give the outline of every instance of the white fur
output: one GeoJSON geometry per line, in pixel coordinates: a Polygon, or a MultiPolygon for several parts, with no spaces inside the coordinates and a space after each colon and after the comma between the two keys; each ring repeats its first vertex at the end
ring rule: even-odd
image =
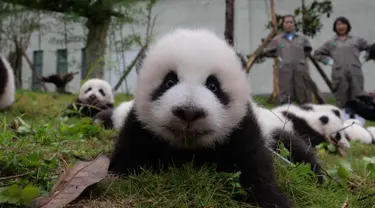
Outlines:
{"type": "Polygon", "coordinates": [[[7,108],[13,104],[15,100],[15,88],[16,90],[15,83],[15,79],[14,72],[10,64],[6,58],[2,56],[1,55],[1,59],[7,71],[8,78],[5,87],[4,94],[0,95],[0,109],[4,109],[7,108]]]}
{"type": "Polygon", "coordinates": [[[340,112],[340,118],[343,123],[344,121],[344,114],[343,110],[339,108],[336,106],[328,104],[316,104],[308,103],[310,104],[306,104],[304,105],[312,107],[314,111],[325,112],[333,112],[331,111],[336,110],[340,112]]]}
{"type": "Polygon", "coordinates": [[[106,81],[101,79],[99,79],[93,78],[95,79],[90,79],[85,82],[80,89],[78,99],[82,102],[86,104],[89,104],[89,98],[91,95],[95,95],[96,99],[95,104],[101,105],[105,105],[110,103],[113,104],[114,102],[114,97],[111,85],[106,81]],[[104,91],[105,95],[104,97],[100,92],[100,89],[104,91]],[[90,88],[91,88],[91,90],[87,92],[86,91],[90,88]]]}
{"type": "Polygon", "coordinates": [[[271,110],[274,112],[279,113],[283,111],[291,112],[300,118],[304,119],[310,127],[319,133],[327,138],[329,142],[333,142],[328,137],[335,137],[335,134],[340,134],[341,139],[339,140],[339,144],[346,148],[350,148],[350,145],[348,141],[345,137],[344,133],[342,129],[344,128],[343,124],[340,118],[339,118],[331,111],[322,112],[316,111],[318,112],[312,111],[306,111],[293,104],[288,104],[279,106],[271,110]],[[323,116],[327,116],[329,120],[328,124],[323,125],[319,118],[323,116]]]}
{"type": "Polygon", "coordinates": [[[146,57],[143,61],[138,77],[135,99],[135,108],[138,119],[144,123],[146,128],[158,134],[167,140],[173,145],[179,146],[184,144],[189,138],[185,138],[186,125],[177,118],[173,116],[171,109],[177,106],[186,105],[193,107],[202,108],[206,111],[207,115],[204,119],[200,119],[189,126],[191,131],[211,131],[211,133],[195,138],[196,146],[213,146],[215,142],[225,142],[227,137],[242,119],[246,113],[250,91],[247,76],[241,65],[240,61],[237,57],[234,50],[227,44],[225,40],[209,30],[201,29],[177,29],[160,38],[150,47],[146,53],[146,57]],[[215,74],[221,83],[221,88],[232,98],[228,108],[224,107],[210,90],[203,85],[210,74],[215,74]],[[179,80],[178,84],[168,90],[156,101],[151,101],[150,95],[162,82],[164,77],[170,70],[174,70],[178,75],[179,80]],[[166,126],[181,130],[181,136],[177,136],[166,129],[166,126]]]}
{"type": "Polygon", "coordinates": [[[125,121],[128,114],[133,106],[134,102],[134,100],[130,100],[132,101],[127,101],[123,102],[118,106],[115,108],[112,114],[111,119],[113,123],[113,128],[117,129],[121,129],[125,121]]]}
{"type": "Polygon", "coordinates": [[[260,127],[261,125],[262,132],[265,138],[266,147],[271,145],[275,142],[272,136],[272,133],[277,129],[283,129],[289,132],[292,132],[292,123],[286,121],[285,117],[281,114],[277,112],[273,112],[272,110],[261,107],[255,104],[254,105],[254,112],[258,119],[260,127]]]}
{"type": "Polygon", "coordinates": [[[370,133],[373,130],[368,131],[363,127],[361,125],[360,121],[359,121],[356,119],[349,119],[344,122],[344,126],[346,127],[344,131],[347,136],[349,137],[348,139],[355,141],[360,141],[361,143],[370,144],[372,143],[372,137],[370,133]]]}

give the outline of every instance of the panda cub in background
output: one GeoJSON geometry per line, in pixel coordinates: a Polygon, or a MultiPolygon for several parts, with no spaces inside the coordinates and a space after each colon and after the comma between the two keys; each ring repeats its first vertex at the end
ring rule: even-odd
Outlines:
{"type": "Polygon", "coordinates": [[[134,103],[134,100],[129,100],[131,101],[127,101],[123,102],[118,106],[112,109],[107,109],[100,112],[93,117],[93,123],[102,123],[105,128],[108,129],[113,129],[111,128],[117,129],[121,129],[122,126],[126,119],[128,114],[132,108],[134,103]]]}
{"type": "Polygon", "coordinates": [[[290,201],[281,192],[277,184],[271,152],[266,147],[264,138],[252,105],[248,100],[250,92],[249,85],[246,73],[236,55],[235,51],[221,38],[211,31],[203,29],[177,29],[163,36],[148,48],[137,78],[137,85],[134,104],[121,130],[111,157],[109,171],[116,174],[125,175],[131,172],[139,173],[141,165],[150,167],[154,170],[159,170],[173,165],[178,167],[184,164],[192,162],[197,166],[213,163],[217,165],[218,170],[228,172],[241,171],[240,183],[249,193],[248,197],[251,202],[265,208],[278,207],[287,208],[291,207],[290,201]]]}
{"type": "Polygon", "coordinates": [[[93,78],[95,79],[90,79],[85,82],[80,89],[78,97],[74,103],[70,104],[67,108],[70,112],[66,113],[65,115],[70,117],[74,116],[85,117],[93,117],[102,110],[109,109],[113,108],[114,104],[114,96],[112,90],[112,88],[109,83],[104,80],[93,78]],[[79,112],[72,112],[75,108],[79,112]]]}
{"type": "Polygon", "coordinates": [[[362,143],[366,144],[370,144],[375,143],[373,136],[373,128],[375,127],[368,127],[367,129],[362,126],[361,125],[360,121],[359,121],[355,119],[349,119],[344,122],[345,129],[344,130],[344,131],[346,138],[351,141],[359,141],[362,143]]]}
{"type": "Polygon", "coordinates": [[[15,99],[15,78],[13,70],[8,61],[4,56],[1,56],[0,65],[0,110],[4,110],[8,108],[14,103],[15,99]]]}
{"type": "Polygon", "coordinates": [[[340,119],[333,111],[322,112],[314,111],[307,111],[303,109],[296,105],[290,104],[286,104],[272,109],[273,112],[275,112],[284,117],[285,120],[289,123],[291,123],[290,130],[299,135],[304,141],[313,146],[319,145],[324,142],[328,142],[334,144],[337,142],[345,151],[349,149],[350,145],[343,132],[344,128],[343,122],[340,119]]]}
{"type": "Polygon", "coordinates": [[[281,142],[284,146],[290,152],[290,156],[289,160],[299,163],[309,163],[312,169],[318,177],[318,183],[322,183],[324,179],[323,173],[321,167],[321,163],[318,157],[310,146],[301,138],[296,135],[291,131],[292,127],[292,122],[286,122],[282,115],[265,108],[258,106],[254,103],[254,111],[258,117],[262,131],[266,139],[266,146],[276,151],[278,150],[278,144],[281,142]]]}

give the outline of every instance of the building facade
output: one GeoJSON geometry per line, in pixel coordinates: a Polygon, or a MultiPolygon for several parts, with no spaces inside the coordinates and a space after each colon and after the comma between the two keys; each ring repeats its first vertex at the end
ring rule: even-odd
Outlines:
{"type": "MultiPolygon", "coordinates": [[[[28,64],[23,64],[23,80],[24,88],[33,89],[40,88],[35,78],[42,75],[46,76],[51,74],[77,71],[81,72],[83,62],[84,40],[76,40],[65,44],[55,43],[51,40],[64,38],[64,34],[34,32],[27,53],[32,58],[35,68],[35,74],[31,73],[28,64]]],[[[157,15],[156,24],[154,28],[154,38],[176,27],[204,27],[212,29],[223,35],[225,20],[225,0],[158,0],[153,9],[153,14],[157,15]]],[[[269,32],[265,27],[266,23],[270,20],[269,1],[265,0],[236,0],[235,11],[235,47],[244,54],[249,54],[257,48],[262,38],[266,37],[269,32]]],[[[330,18],[323,18],[323,27],[318,36],[311,40],[314,49],[323,44],[323,42],[333,36],[332,25],[335,18],[342,15],[348,17],[353,27],[352,34],[360,36],[372,43],[375,39],[375,28],[366,22],[375,19],[375,1],[369,0],[342,0],[333,2],[334,11],[330,18]]],[[[115,86],[125,66],[129,65],[138,52],[139,48],[135,47],[130,50],[116,53],[113,47],[109,47],[107,51],[107,59],[105,79],[115,86]]],[[[272,89],[272,60],[268,60],[264,63],[255,65],[250,74],[253,94],[271,93],[272,89]]],[[[77,36],[84,36],[87,32],[83,23],[67,24],[58,23],[55,29],[60,31],[69,26],[68,39],[77,36]]],[[[276,12],[280,14],[292,13],[295,7],[299,7],[300,1],[296,0],[275,0],[276,12]]],[[[375,83],[370,81],[375,77],[374,62],[362,64],[366,79],[365,87],[367,91],[375,89],[375,83]]],[[[118,91],[134,93],[136,84],[136,75],[134,69],[118,91]]],[[[140,34],[145,34],[146,26],[125,25],[122,31],[124,36],[130,34],[134,31],[140,34]]],[[[328,88],[315,69],[311,67],[310,73],[322,92],[329,92],[328,88]]],[[[68,91],[76,93],[80,86],[81,75],[77,75],[68,87],[68,91]]],[[[324,66],[326,73],[330,76],[330,67],[324,66]]],[[[114,40],[110,34],[108,40],[109,45],[114,40]]],[[[54,21],[53,18],[44,17],[50,21],[54,21]]],[[[53,91],[53,86],[47,86],[53,91]]],[[[306,0],[307,5],[310,0],[306,0]]]]}

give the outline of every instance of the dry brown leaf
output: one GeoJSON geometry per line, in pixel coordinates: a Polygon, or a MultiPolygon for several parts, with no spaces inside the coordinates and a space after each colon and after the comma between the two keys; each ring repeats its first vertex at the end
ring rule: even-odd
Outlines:
{"type": "Polygon", "coordinates": [[[77,161],[72,167],[62,174],[58,180],[53,187],[50,193],[51,196],[45,197],[39,197],[33,201],[33,207],[38,208],[54,208],[61,207],[66,205],[77,198],[87,187],[100,181],[104,179],[107,174],[110,160],[105,155],[100,155],[99,157],[92,161],[77,161]]]}
{"type": "Polygon", "coordinates": [[[348,197],[347,197],[344,203],[341,208],[348,208],[349,206],[348,197]]]}

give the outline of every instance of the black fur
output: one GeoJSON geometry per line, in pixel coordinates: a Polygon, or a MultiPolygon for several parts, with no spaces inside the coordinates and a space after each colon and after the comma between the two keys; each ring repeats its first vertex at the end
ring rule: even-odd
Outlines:
{"type": "Polygon", "coordinates": [[[106,103],[108,104],[101,106],[103,105],[97,106],[99,105],[94,106],[90,106],[90,104],[86,104],[81,101],[78,98],[75,102],[69,105],[68,106],[66,110],[68,111],[63,115],[70,117],[94,117],[95,115],[103,110],[110,109],[111,109],[115,106],[111,103],[106,103]],[[74,111],[74,105],[76,106],[77,110],[77,112],[74,111]]]}
{"type": "Polygon", "coordinates": [[[340,111],[336,109],[332,109],[332,111],[337,117],[341,119],[341,115],[340,111]]]}
{"type": "Polygon", "coordinates": [[[284,111],[282,113],[286,118],[292,122],[295,132],[308,144],[314,146],[318,145],[326,141],[325,136],[323,135],[311,128],[311,126],[303,119],[290,112],[284,111]]]}
{"type": "Polygon", "coordinates": [[[285,148],[289,150],[290,154],[289,160],[299,163],[307,163],[311,165],[311,169],[315,172],[318,177],[318,183],[322,183],[324,181],[324,177],[322,171],[320,162],[313,149],[313,147],[309,146],[307,143],[297,136],[286,131],[282,129],[276,129],[272,135],[273,139],[276,141],[271,148],[277,151],[279,142],[282,142],[285,148]]]}
{"type": "Polygon", "coordinates": [[[211,75],[206,79],[206,83],[205,84],[208,89],[211,90],[224,106],[228,106],[230,99],[229,101],[229,96],[222,90],[220,81],[218,79],[215,75],[211,75]]]}
{"type": "Polygon", "coordinates": [[[367,51],[368,53],[368,55],[366,61],[372,60],[375,61],[375,44],[371,44],[367,51]]]}
{"type": "Polygon", "coordinates": [[[7,69],[1,58],[0,56],[0,100],[1,98],[5,92],[5,89],[8,82],[9,77],[7,69]]]}
{"type": "Polygon", "coordinates": [[[243,58],[245,57],[240,54],[242,53],[236,52],[236,54],[240,61],[242,66],[242,68],[246,70],[247,66],[247,62],[245,58],[243,58]]]}
{"type": "Polygon", "coordinates": [[[313,107],[305,104],[301,104],[303,105],[296,105],[301,109],[307,111],[312,111],[313,109],[313,107]]]}
{"type": "Polygon", "coordinates": [[[151,96],[151,100],[154,101],[158,99],[169,89],[178,83],[179,81],[178,77],[176,72],[172,71],[169,71],[165,76],[162,82],[159,86],[159,87],[155,89],[151,96]]]}
{"type": "Polygon", "coordinates": [[[98,120],[102,121],[102,123],[105,129],[113,129],[113,125],[112,116],[114,109],[115,108],[111,108],[109,109],[103,110],[95,115],[92,119],[93,121],[98,119],[98,120]]]}
{"type": "Polygon", "coordinates": [[[153,133],[143,128],[144,124],[138,120],[134,108],[130,111],[128,116],[117,140],[115,146],[111,159],[109,170],[116,174],[122,174],[126,175],[131,172],[139,173],[139,166],[150,167],[155,170],[159,170],[167,167],[173,164],[178,167],[186,163],[193,161],[196,167],[208,163],[216,163],[219,171],[235,171],[237,167],[241,172],[240,181],[243,187],[248,191],[250,196],[249,200],[254,203],[254,199],[258,205],[265,208],[283,207],[291,207],[291,204],[278,188],[271,154],[266,148],[257,122],[250,107],[249,111],[242,121],[229,137],[228,143],[224,144],[217,144],[215,149],[204,148],[196,149],[184,149],[171,146],[164,140],[153,133]]]}

